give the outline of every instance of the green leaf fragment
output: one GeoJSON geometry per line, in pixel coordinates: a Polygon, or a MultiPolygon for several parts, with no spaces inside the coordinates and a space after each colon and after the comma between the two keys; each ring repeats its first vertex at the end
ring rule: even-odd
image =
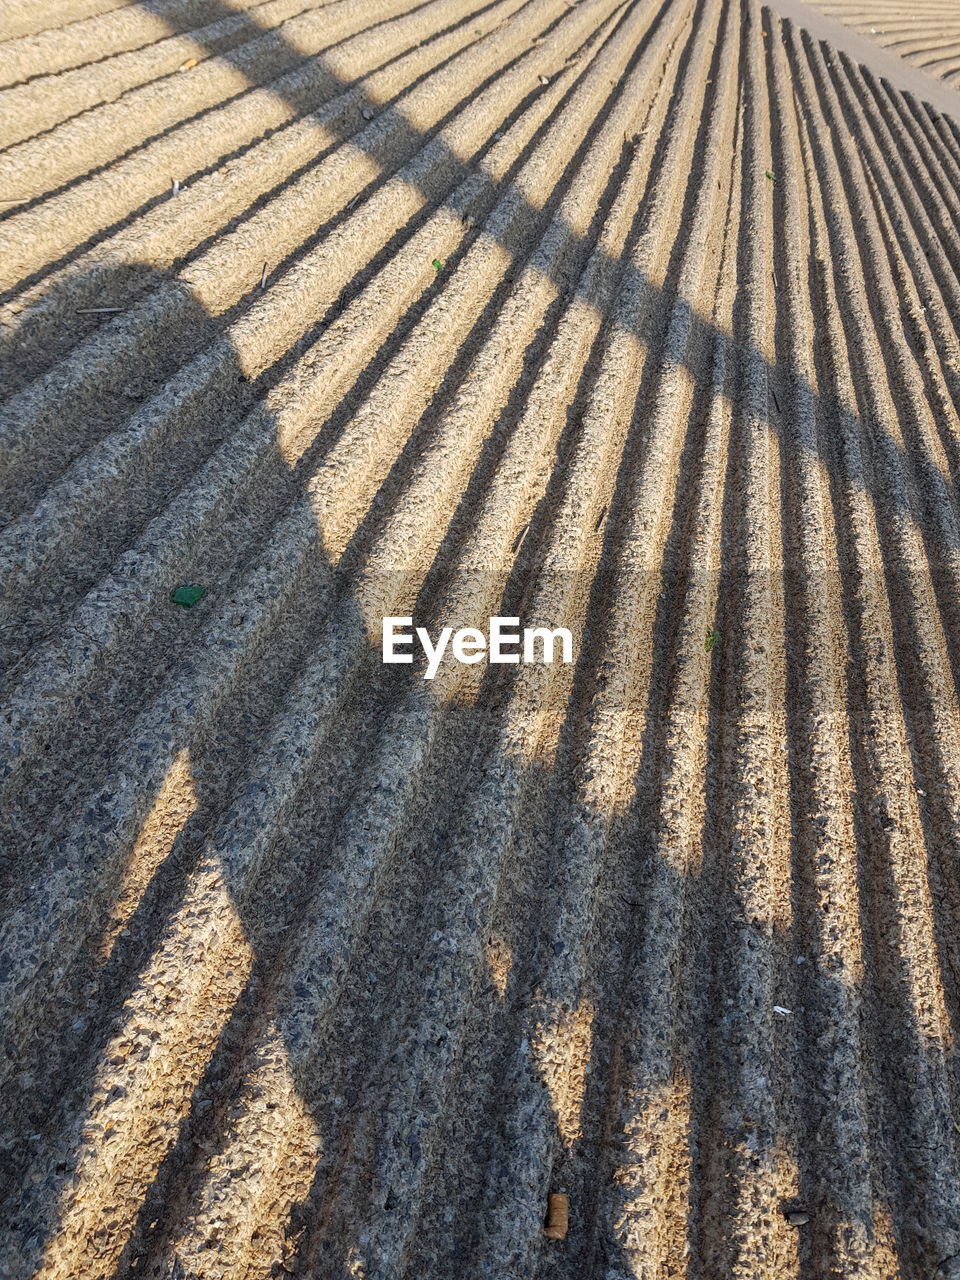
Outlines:
{"type": "Polygon", "coordinates": [[[432,261],[432,265],[438,273],[442,268],[444,264],[441,260],[435,259],[432,261]]]}
{"type": "Polygon", "coordinates": [[[720,638],[720,632],[713,630],[711,630],[706,632],[705,647],[708,652],[711,651],[720,638]]]}
{"type": "Polygon", "coordinates": [[[774,175],[769,171],[765,171],[765,175],[770,181],[775,181],[774,175]]]}
{"type": "Polygon", "coordinates": [[[185,607],[191,607],[198,603],[206,593],[207,587],[189,584],[185,584],[174,588],[170,598],[172,603],[185,607]]]}

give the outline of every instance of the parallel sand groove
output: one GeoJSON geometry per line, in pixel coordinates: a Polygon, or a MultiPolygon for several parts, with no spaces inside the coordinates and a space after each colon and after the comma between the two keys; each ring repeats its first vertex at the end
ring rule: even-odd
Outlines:
{"type": "Polygon", "coordinates": [[[898,0],[816,0],[816,8],[871,39],[913,64],[953,85],[960,84],[960,10],[948,0],[915,0],[907,5],[898,0]]]}
{"type": "MultiPolygon", "coordinates": [[[[3,251],[0,531],[0,803],[6,835],[0,867],[0,1083],[3,1098],[0,1275],[51,1280],[305,1276],[620,1278],[951,1277],[960,1257],[960,1092],[955,1060],[960,922],[960,126],[880,74],[750,0],[58,0],[37,8],[0,4],[0,241],[3,251]],[[495,613],[574,631],[575,666],[442,665],[436,680],[378,661],[382,615],[481,628],[495,613]],[[563,1243],[543,1237],[547,1193],[570,1194],[571,1228],[563,1243]],[[168,597],[184,581],[209,588],[199,606],[179,611],[168,597]]],[[[949,81],[960,55],[948,5],[834,2],[821,7],[949,81]]]]}

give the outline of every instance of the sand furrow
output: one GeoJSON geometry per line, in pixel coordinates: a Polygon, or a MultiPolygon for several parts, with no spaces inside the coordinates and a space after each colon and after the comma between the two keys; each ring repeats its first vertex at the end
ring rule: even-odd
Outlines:
{"type": "MultiPolygon", "coordinates": [[[[257,5],[250,15],[242,13],[221,19],[188,35],[161,40],[147,50],[121,54],[106,61],[95,75],[85,66],[74,71],[34,77],[28,83],[0,92],[0,144],[5,148],[44,132],[82,112],[117,98],[129,90],[160,78],[189,71],[202,60],[226,52],[259,34],[264,28],[314,7],[303,0],[268,0],[267,4],[257,5]]],[[[0,76],[5,61],[4,50],[0,49],[0,76]]]]}
{"type": "Polygon", "coordinates": [[[908,6],[873,0],[865,4],[857,0],[816,0],[815,7],[934,76],[940,77],[950,82],[955,80],[956,59],[948,57],[960,47],[960,18],[955,7],[939,3],[935,0],[918,0],[908,6]]]}
{"type": "MultiPolygon", "coordinates": [[[[605,69],[602,62],[597,74],[592,80],[588,78],[585,87],[585,93],[578,95],[568,106],[566,116],[567,120],[588,118],[582,110],[584,100],[589,101],[590,92],[595,92],[603,86],[607,84],[605,76],[600,76],[600,71],[605,69]]],[[[277,531],[277,535],[274,540],[274,547],[287,549],[280,552],[280,557],[289,559],[290,549],[290,529],[298,527],[304,529],[309,526],[299,517],[304,513],[298,511],[293,513],[293,520],[289,519],[277,531]]],[[[362,640],[362,633],[355,637],[351,636],[349,643],[347,636],[343,635],[337,638],[338,642],[332,646],[339,650],[343,661],[348,663],[347,675],[349,675],[349,664],[354,661],[352,654],[357,648],[357,642],[362,640]]],[[[329,672],[313,672],[305,683],[303,691],[304,702],[297,705],[310,705],[315,697],[316,689],[316,680],[329,684],[329,672]]],[[[615,145],[622,134],[622,125],[621,121],[616,121],[607,131],[608,142],[607,146],[615,145]]],[[[594,183],[602,179],[604,167],[602,163],[592,165],[590,169],[591,179],[594,183]]],[[[77,903],[77,896],[70,892],[65,891],[58,895],[54,893],[54,898],[60,896],[65,903],[77,903]]],[[[593,201],[581,195],[579,199],[584,210],[593,210],[593,201]]],[[[577,207],[576,203],[568,201],[564,207],[568,218],[573,215],[577,207]]],[[[280,731],[284,733],[288,732],[291,717],[296,724],[297,716],[292,708],[285,723],[287,727],[280,731]]],[[[386,559],[389,567],[390,555],[390,545],[380,551],[380,559],[386,559]]],[[[241,818],[237,821],[244,822],[248,821],[248,816],[245,809],[241,805],[241,818]]],[[[265,836],[271,830],[275,831],[278,829],[265,822],[264,829],[265,836]]],[[[559,154],[554,150],[550,152],[551,162],[556,163],[559,154]]],[[[173,695],[178,698],[183,696],[182,686],[173,695]]],[[[323,490],[322,485],[316,483],[317,494],[322,494],[323,490]]],[[[256,858],[251,850],[245,857],[253,858],[255,866],[256,858]]],[[[541,266],[545,269],[549,264],[548,260],[541,260],[541,266]]],[[[568,239],[572,236],[572,232],[568,229],[564,232],[568,239]]],[[[276,561],[278,551],[274,551],[270,559],[276,561]]],[[[282,793],[282,788],[273,794],[279,798],[282,793]]],[[[298,734],[303,731],[303,725],[298,725],[298,734]]],[[[157,714],[153,714],[152,719],[156,724],[157,714]]],[[[195,923],[196,913],[190,917],[195,923]]],[[[279,810],[275,816],[279,821],[280,815],[279,810]]],[[[89,912],[89,902],[84,907],[89,912]]],[[[11,926],[15,929],[19,926],[15,923],[11,926]]],[[[299,768],[305,763],[301,759],[299,768]]],[[[319,481],[324,479],[322,472],[319,481]]],[[[303,724],[312,723],[309,719],[303,724]]],[[[235,645],[231,644],[229,648],[233,649],[235,645]]],[[[105,866],[100,873],[105,873],[105,866]]],[[[51,936],[57,932],[53,929],[51,936]]],[[[456,431],[455,423],[452,430],[456,431]]],[[[135,800],[136,794],[131,798],[135,800]]],[[[119,815],[114,807],[114,812],[119,815]]],[[[304,551],[308,550],[304,545],[304,551]]],[[[63,956],[61,952],[61,961],[63,956]]]]}
{"type": "Polygon", "coordinates": [[[960,133],[951,106],[960,30],[943,0],[821,0],[871,46],[787,0],[97,0],[57,0],[31,11],[0,1],[0,239],[3,245],[0,584],[0,815],[0,1083],[0,1274],[42,1280],[260,1280],[280,1274],[375,1280],[795,1277],[947,1280],[960,1250],[960,1097],[953,1040],[960,1013],[960,415],[960,133]],[[493,616],[570,631],[573,661],[381,661],[382,620],[399,614],[428,629],[485,627],[493,616]],[[543,1231],[558,1193],[570,1203],[566,1232],[543,1231]],[[194,608],[170,598],[187,583],[206,589],[194,608]]]}

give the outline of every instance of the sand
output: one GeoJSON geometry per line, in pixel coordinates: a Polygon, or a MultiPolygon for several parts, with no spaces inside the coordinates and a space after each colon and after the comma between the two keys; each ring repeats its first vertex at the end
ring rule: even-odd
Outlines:
{"type": "Polygon", "coordinates": [[[0,3],[0,450],[0,812],[5,830],[0,868],[0,1275],[16,1280],[250,1280],[287,1275],[335,1280],[786,1280],[939,1280],[960,1274],[960,1103],[954,1037],[960,1014],[960,278],[960,94],[793,0],[767,10],[752,0],[155,0],[56,0],[40,7],[0,3]],[[411,616],[433,634],[506,616],[572,631],[574,663],[384,666],[382,617],[411,616]],[[569,1229],[545,1235],[549,1196],[567,1195],[569,1229]],[[170,600],[187,583],[206,588],[192,608],[170,600]]]}
{"type": "Polygon", "coordinates": [[[849,26],[932,76],[938,77],[954,86],[960,85],[960,9],[945,0],[920,0],[907,4],[883,0],[819,0],[817,6],[826,14],[849,26]]]}

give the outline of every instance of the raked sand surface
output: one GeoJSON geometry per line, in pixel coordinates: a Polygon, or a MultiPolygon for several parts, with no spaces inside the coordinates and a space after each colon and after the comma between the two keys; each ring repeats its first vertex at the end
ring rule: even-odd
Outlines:
{"type": "Polygon", "coordinates": [[[818,9],[863,34],[915,65],[955,86],[960,85],[960,5],[952,0],[829,0],[816,0],[818,9]]]}
{"type": "Polygon", "coordinates": [[[0,5],[0,360],[5,397],[0,415],[0,819],[0,1274],[7,1280],[828,1280],[956,1280],[960,1266],[960,112],[936,81],[937,104],[815,37],[752,0],[4,0],[0,5]],[[575,662],[384,666],[381,619],[396,614],[436,632],[504,616],[572,631],[575,662]],[[569,1197],[565,1238],[544,1235],[549,1195],[569,1197]],[[190,609],[170,601],[188,583],[206,588],[190,609]]]}

